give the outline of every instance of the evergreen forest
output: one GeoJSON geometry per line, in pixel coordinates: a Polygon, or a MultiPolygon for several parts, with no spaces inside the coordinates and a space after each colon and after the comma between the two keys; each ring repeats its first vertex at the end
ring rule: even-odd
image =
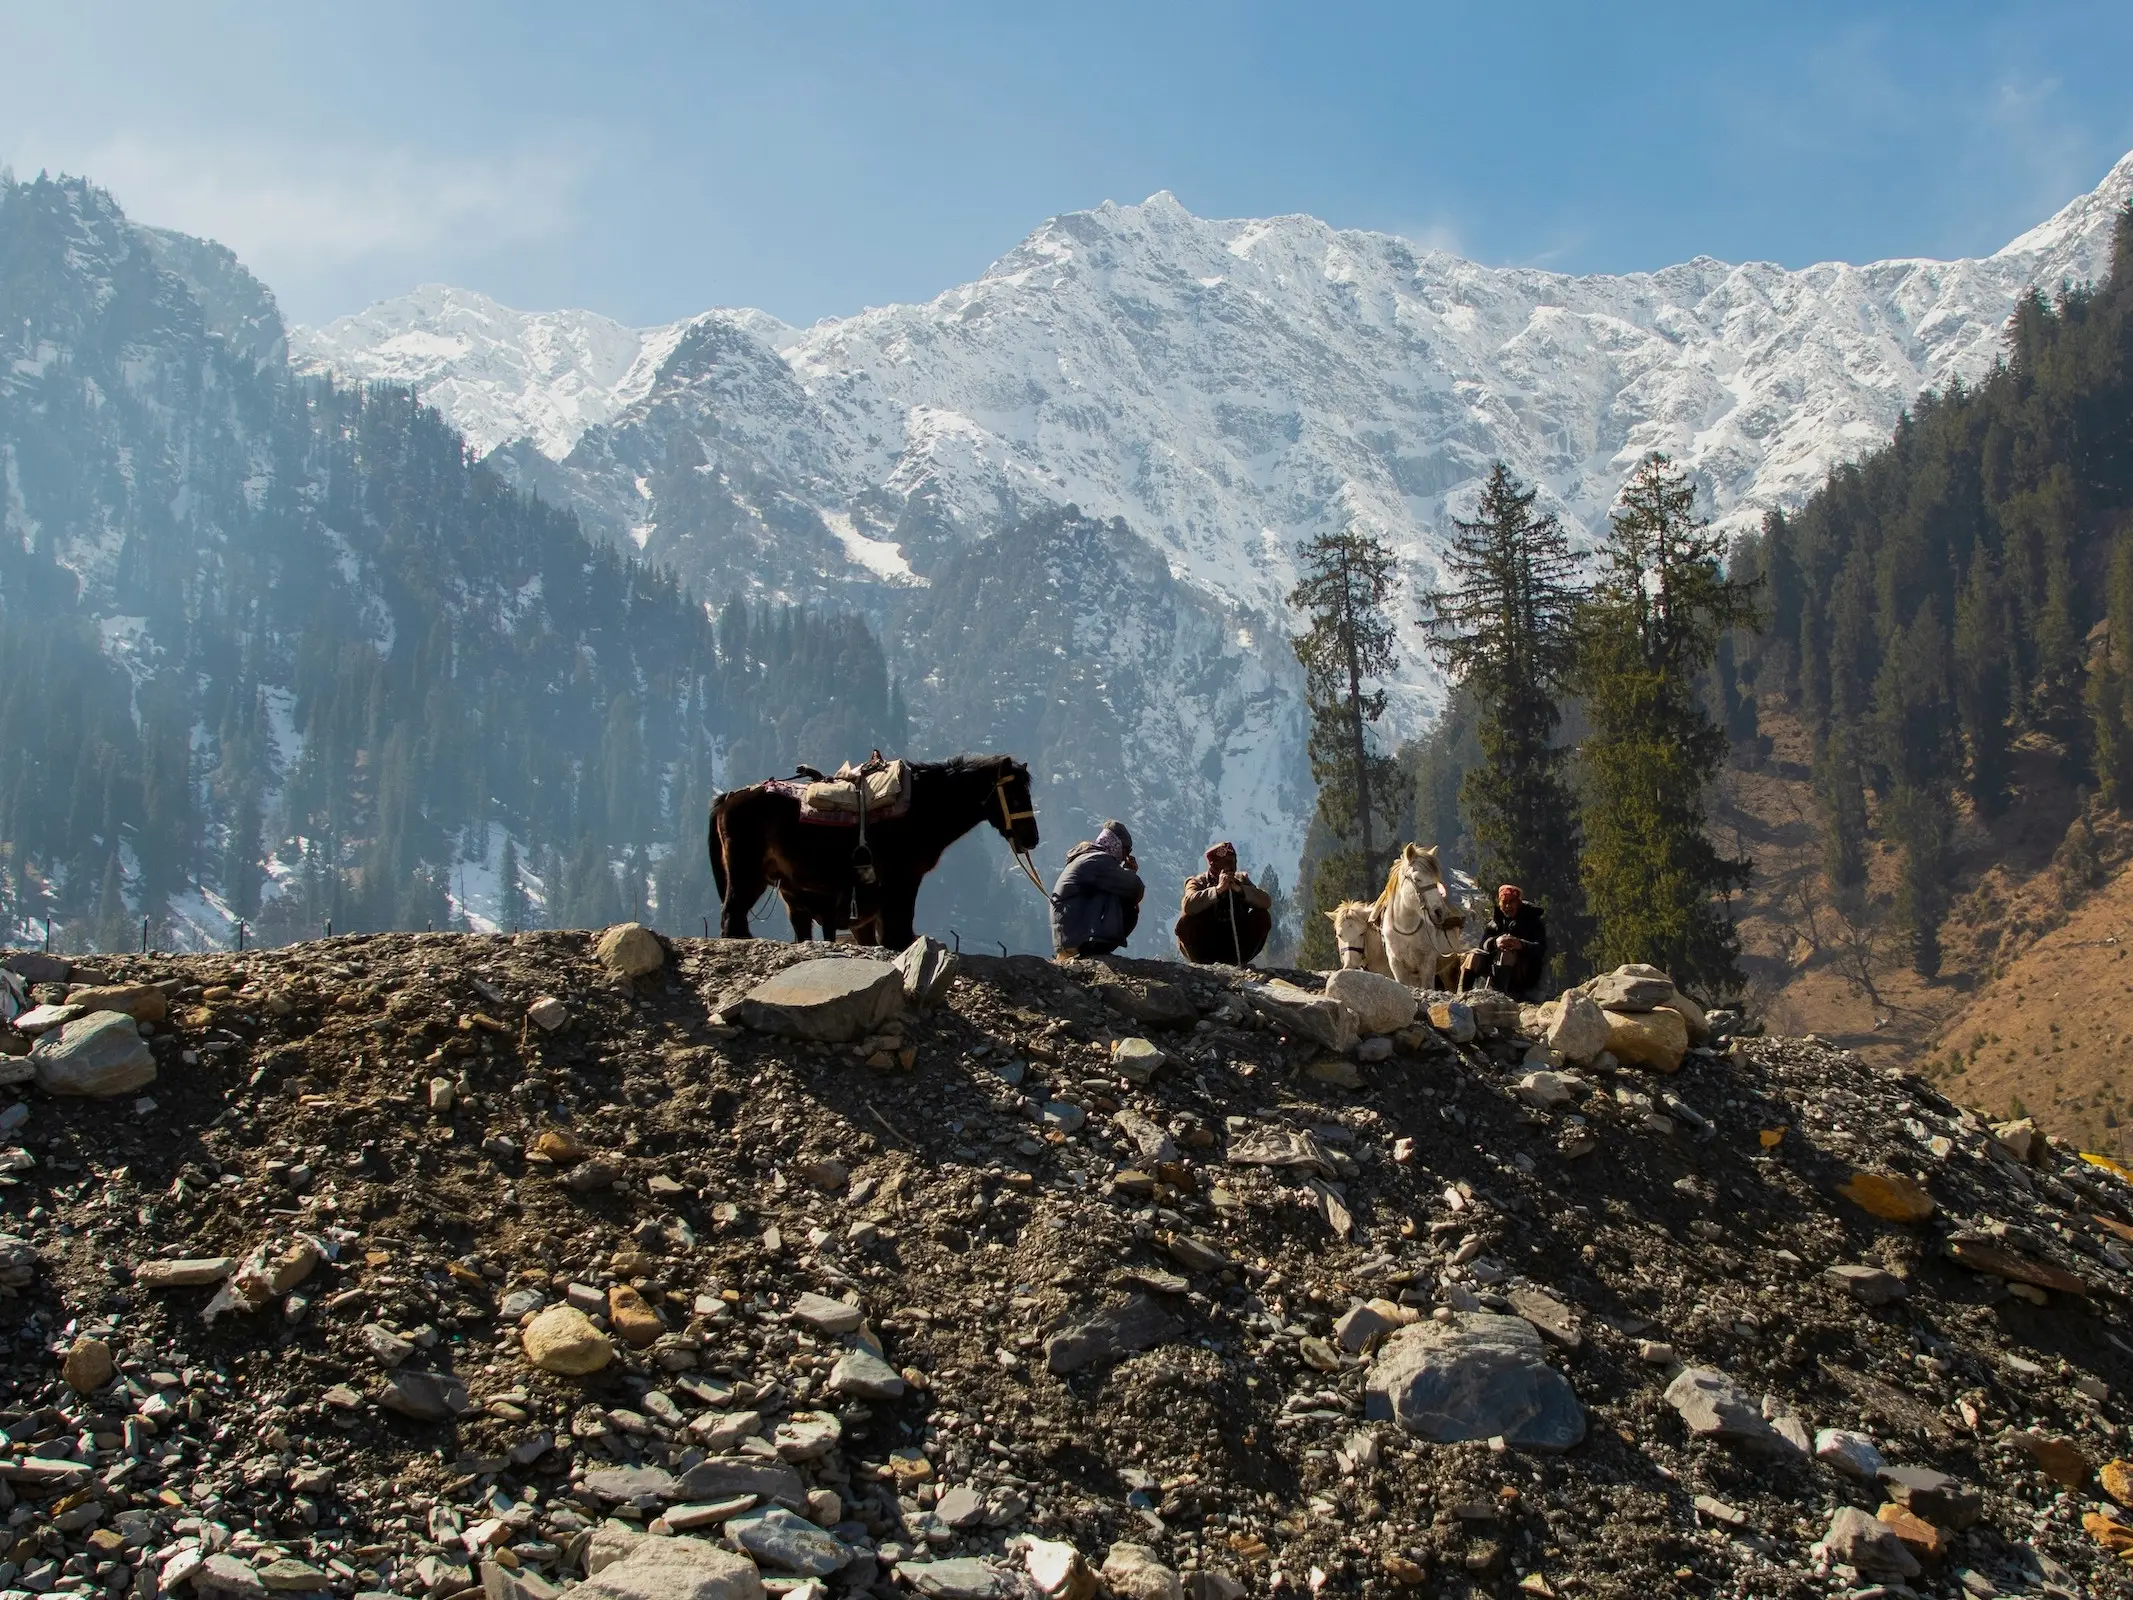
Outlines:
{"type": "Polygon", "coordinates": [[[220,248],[136,228],[92,185],[43,179],[0,186],[0,861],[0,918],[20,938],[41,938],[47,916],[65,948],[220,939],[241,919],[262,942],[337,930],[467,926],[472,901],[500,925],[598,926],[658,906],[660,924],[682,932],[717,912],[704,849],[704,815],[715,786],[903,741],[906,718],[878,641],[861,620],[732,601],[717,612],[470,459],[457,433],[403,392],[292,378],[271,297],[220,248]]]}

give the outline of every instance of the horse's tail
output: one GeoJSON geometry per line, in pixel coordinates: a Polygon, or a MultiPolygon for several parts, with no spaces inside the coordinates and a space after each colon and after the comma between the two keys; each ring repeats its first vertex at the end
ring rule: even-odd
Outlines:
{"type": "Polygon", "coordinates": [[[707,830],[707,845],[713,877],[722,905],[726,899],[728,890],[728,873],[721,825],[724,804],[728,796],[724,791],[714,796],[709,808],[707,830]]]}

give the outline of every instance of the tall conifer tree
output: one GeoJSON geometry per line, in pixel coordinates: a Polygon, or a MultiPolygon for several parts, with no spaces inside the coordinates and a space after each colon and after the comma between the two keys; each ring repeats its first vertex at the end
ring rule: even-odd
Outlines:
{"type": "Polygon", "coordinates": [[[1454,519],[1454,538],[1445,559],[1448,587],[1425,597],[1422,620],[1437,661],[1478,702],[1481,763],[1469,769],[1461,785],[1460,804],[1480,855],[1475,867],[1485,885],[1514,882],[1548,910],[1559,965],[1583,947],[1589,932],[1578,875],[1579,825],[1566,769],[1568,753],[1553,742],[1560,718],[1559,702],[1573,663],[1577,564],[1562,526],[1552,513],[1534,511],[1537,491],[1524,487],[1499,460],[1492,469],[1473,520],[1454,519]]]}
{"type": "MultiPolygon", "coordinates": [[[[1371,729],[1386,707],[1386,694],[1376,684],[1396,663],[1394,635],[1384,609],[1394,586],[1394,557],[1382,539],[1353,527],[1322,535],[1298,547],[1302,577],[1287,599],[1309,622],[1291,644],[1304,671],[1311,726],[1308,749],[1312,772],[1319,789],[1318,815],[1336,844],[1320,860],[1312,881],[1312,903],[1321,912],[1348,898],[1373,898],[1381,886],[1397,821],[1407,811],[1407,777],[1395,760],[1374,747],[1371,729]]],[[[1305,960],[1330,957],[1331,941],[1322,916],[1305,917],[1302,953],[1305,960]]]]}
{"type": "Polygon", "coordinates": [[[1710,994],[1739,989],[1738,937],[1721,897],[1747,884],[1752,863],[1720,855],[1706,832],[1705,793],[1726,759],[1727,735],[1711,718],[1697,687],[1725,629],[1755,625],[1750,588],[1724,575],[1721,540],[1695,512],[1693,484],[1665,456],[1647,456],[1623,491],[1603,549],[1604,569],[1580,610],[1579,685],[1594,729],[1583,745],[1583,880],[1596,928],[1591,952],[1598,966],[1647,961],[1710,994]]]}

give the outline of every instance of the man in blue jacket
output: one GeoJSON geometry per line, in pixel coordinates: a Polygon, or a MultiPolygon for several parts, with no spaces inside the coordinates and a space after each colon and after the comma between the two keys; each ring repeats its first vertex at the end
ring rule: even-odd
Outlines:
{"type": "Polygon", "coordinates": [[[1132,837],[1123,822],[1108,820],[1095,839],[1074,845],[1051,894],[1053,938],[1058,955],[1094,956],[1111,953],[1126,943],[1136,924],[1144,889],[1132,850],[1132,837]]]}

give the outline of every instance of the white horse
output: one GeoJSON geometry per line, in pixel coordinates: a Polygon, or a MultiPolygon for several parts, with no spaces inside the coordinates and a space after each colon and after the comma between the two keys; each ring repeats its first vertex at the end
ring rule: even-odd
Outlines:
{"type": "Polygon", "coordinates": [[[1390,977],[1392,972],[1376,918],[1377,909],[1375,903],[1350,900],[1323,914],[1334,926],[1340,968],[1366,970],[1390,977]]]}
{"type": "Polygon", "coordinates": [[[1393,863],[1384,890],[1370,909],[1393,977],[1415,988],[1450,988],[1456,985],[1463,952],[1464,913],[1449,895],[1434,845],[1427,850],[1408,842],[1393,863]]]}

